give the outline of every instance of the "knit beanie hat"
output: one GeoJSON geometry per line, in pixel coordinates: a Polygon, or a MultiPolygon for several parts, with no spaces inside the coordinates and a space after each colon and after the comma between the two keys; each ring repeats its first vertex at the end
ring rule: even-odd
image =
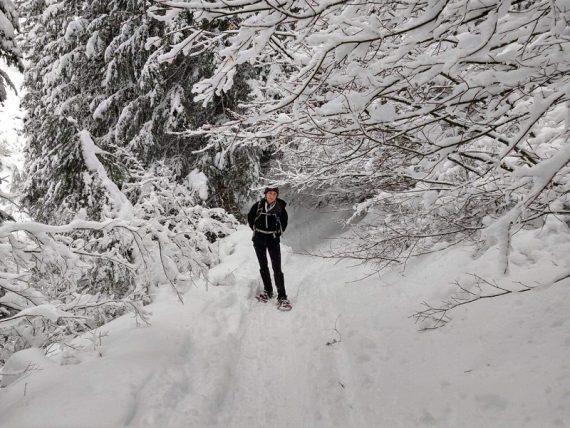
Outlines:
{"type": "Polygon", "coordinates": [[[278,196],[279,195],[279,191],[278,187],[266,187],[264,191],[264,195],[271,191],[276,192],[278,196]]]}

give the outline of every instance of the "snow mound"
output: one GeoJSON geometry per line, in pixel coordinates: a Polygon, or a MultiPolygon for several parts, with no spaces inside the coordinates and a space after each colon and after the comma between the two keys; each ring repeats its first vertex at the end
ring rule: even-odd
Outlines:
{"type": "Polygon", "coordinates": [[[15,382],[24,376],[30,374],[34,371],[47,369],[55,363],[47,358],[42,350],[36,347],[32,347],[15,353],[9,358],[5,365],[0,371],[0,387],[4,388],[15,382]]]}

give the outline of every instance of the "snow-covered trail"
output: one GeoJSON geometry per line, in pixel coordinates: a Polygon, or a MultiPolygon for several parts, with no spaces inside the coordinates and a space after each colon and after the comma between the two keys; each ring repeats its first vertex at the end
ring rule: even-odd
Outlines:
{"type": "Polygon", "coordinates": [[[337,362],[338,356],[328,343],[335,339],[334,329],[337,313],[319,275],[322,265],[316,264],[306,256],[291,256],[287,262],[287,286],[289,295],[294,306],[293,312],[283,313],[276,310],[274,304],[252,303],[247,319],[235,367],[236,374],[230,387],[228,401],[221,413],[223,426],[238,428],[256,426],[272,427],[337,426],[371,426],[363,421],[364,415],[343,384],[347,364],[337,362]]]}
{"type": "Polygon", "coordinates": [[[256,267],[248,262],[239,262],[250,245],[248,231],[244,231],[239,246],[228,250],[230,260],[235,255],[236,262],[226,261],[218,276],[219,287],[210,286],[208,300],[199,306],[196,301],[184,316],[184,325],[193,319],[193,324],[178,340],[169,364],[154,373],[137,394],[135,406],[125,425],[134,427],[159,425],[174,426],[256,427],[373,426],[373,421],[366,421],[366,412],[362,412],[351,381],[350,361],[345,354],[326,342],[340,339],[334,329],[340,314],[334,307],[334,298],[323,274],[328,262],[301,255],[284,254],[287,290],[294,307],[293,311],[284,313],[277,310],[273,302],[262,304],[253,298],[259,284],[256,267]],[[223,287],[224,280],[233,282],[231,288],[223,287]]]}
{"type": "MultiPolygon", "coordinates": [[[[211,270],[207,283],[198,284],[186,292],[183,306],[167,288],[163,290],[151,307],[152,326],[139,328],[131,318],[123,317],[103,326],[101,343],[94,347],[93,337],[81,340],[58,354],[32,361],[43,370],[30,373],[0,391],[0,427],[16,428],[39,427],[173,427],[258,428],[303,427],[407,428],[416,427],[547,427],[570,426],[570,410],[566,404],[570,393],[570,364],[566,357],[570,351],[570,320],[567,315],[570,287],[557,286],[465,306],[453,312],[454,321],[444,328],[420,334],[410,317],[424,299],[434,303],[449,295],[452,280],[468,278],[468,271],[492,276],[494,254],[475,259],[469,249],[454,249],[414,260],[405,272],[395,270],[354,282],[369,273],[364,267],[296,254],[285,245],[283,265],[288,293],[294,307],[291,312],[280,312],[271,304],[258,303],[253,296],[261,284],[248,230],[243,228],[220,243],[221,264],[211,270]]],[[[544,276],[544,271],[523,271],[511,280],[529,282],[544,276]]],[[[532,252],[514,247],[513,260],[532,252]]],[[[556,267],[566,270],[570,262],[556,267]]]]}

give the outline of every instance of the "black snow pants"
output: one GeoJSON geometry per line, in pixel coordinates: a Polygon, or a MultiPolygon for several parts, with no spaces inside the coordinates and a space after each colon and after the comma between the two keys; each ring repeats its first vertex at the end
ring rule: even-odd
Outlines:
{"type": "Polygon", "coordinates": [[[284,276],[281,267],[281,262],[280,241],[279,236],[275,237],[271,234],[264,234],[257,232],[253,239],[254,248],[257,256],[260,268],[260,272],[265,290],[269,296],[273,296],[273,289],[268,264],[267,253],[269,253],[273,270],[275,283],[279,300],[283,299],[287,299],[284,282],[284,276]]]}

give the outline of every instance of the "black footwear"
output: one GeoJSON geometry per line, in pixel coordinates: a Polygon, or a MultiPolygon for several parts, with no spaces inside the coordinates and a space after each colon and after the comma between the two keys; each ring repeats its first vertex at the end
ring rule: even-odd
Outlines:
{"type": "Polygon", "coordinates": [[[256,298],[259,302],[266,303],[272,298],[272,297],[273,296],[266,292],[262,292],[257,295],[256,298]]]}

